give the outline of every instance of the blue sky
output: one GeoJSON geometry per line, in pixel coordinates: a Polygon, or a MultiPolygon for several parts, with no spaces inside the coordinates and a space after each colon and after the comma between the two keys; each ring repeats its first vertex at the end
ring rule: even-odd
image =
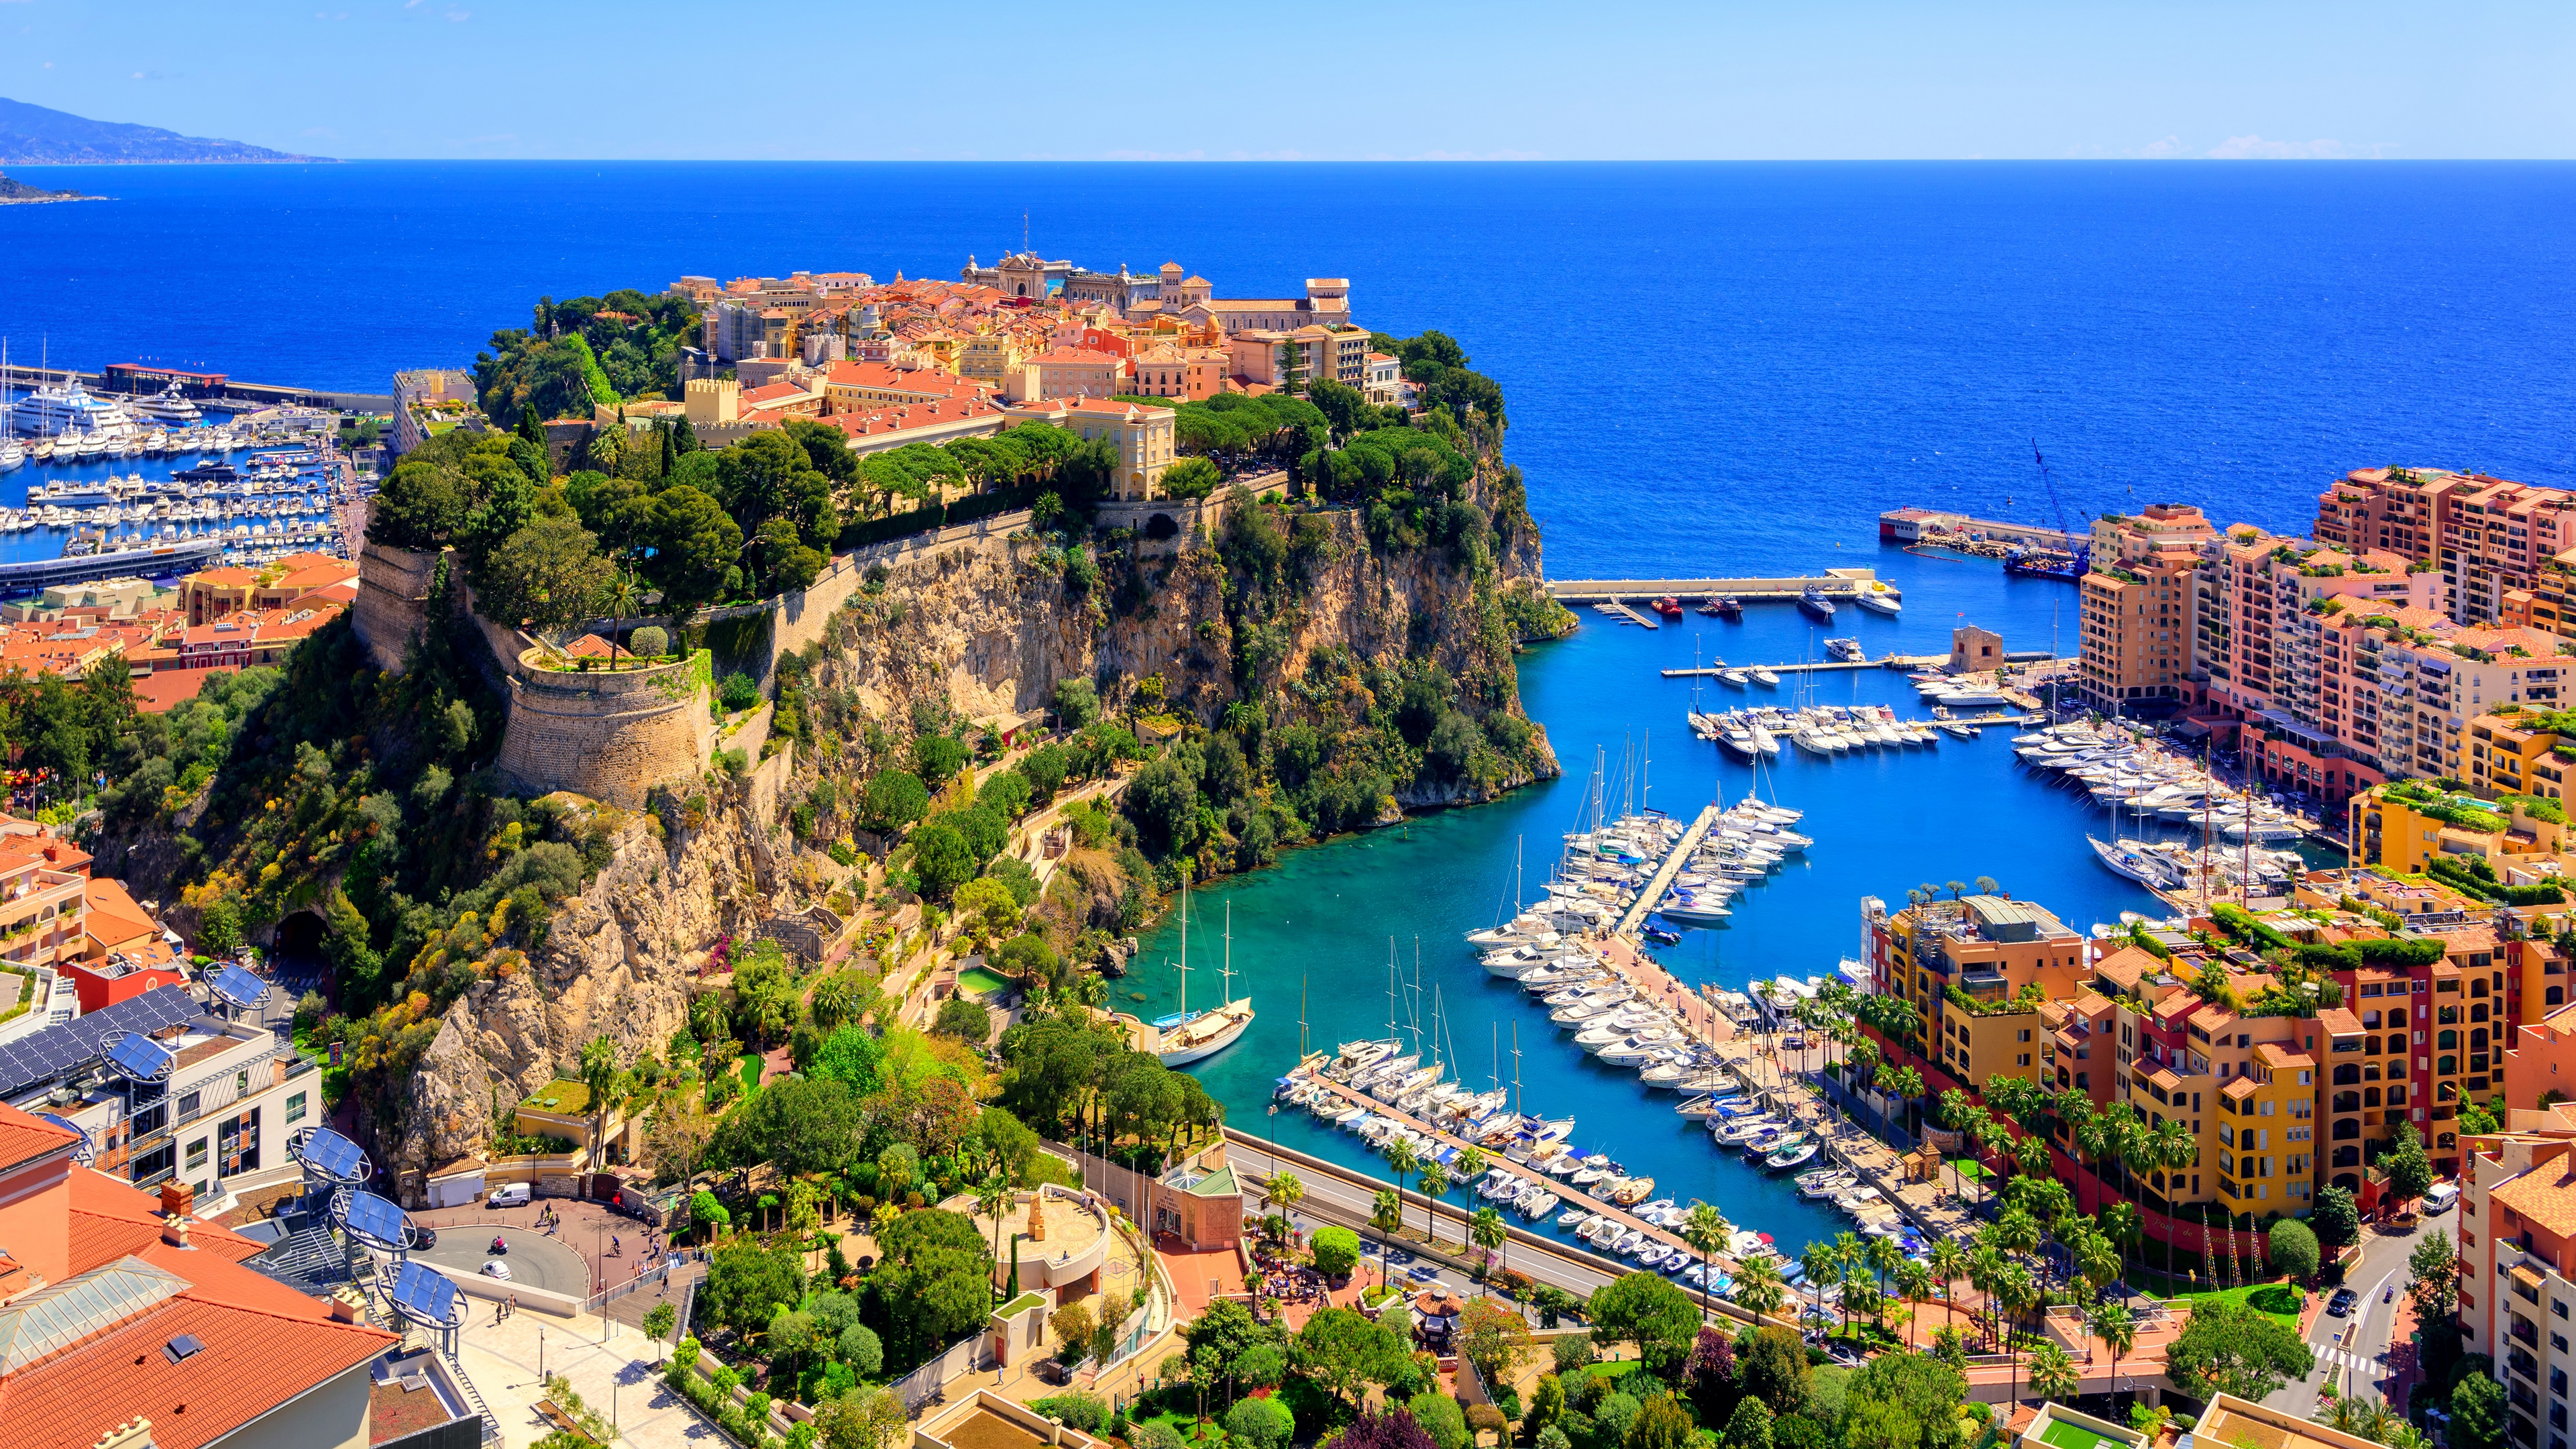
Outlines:
{"type": "Polygon", "coordinates": [[[703,3],[481,0],[0,0],[0,95],[100,118],[349,158],[1258,159],[2564,158],[2576,155],[2576,4],[2549,2],[2191,4],[1556,3],[1053,6],[703,3]]]}

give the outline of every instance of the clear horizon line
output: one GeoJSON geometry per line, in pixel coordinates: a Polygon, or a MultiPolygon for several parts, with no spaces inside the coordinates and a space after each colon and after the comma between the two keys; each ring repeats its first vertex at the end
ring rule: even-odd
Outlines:
{"type": "Polygon", "coordinates": [[[2321,163],[2550,165],[2576,163],[2576,156],[2506,157],[2502,156],[2398,157],[2349,154],[2300,156],[1849,157],[1675,158],[1510,156],[1331,157],[1169,157],[1147,156],[1052,157],[727,157],[477,156],[461,155],[291,156],[274,159],[40,160],[0,157],[0,167],[262,167],[367,163],[432,164],[757,165],[1050,166],[1543,166],[1547,165],[1652,166],[1885,165],[2100,165],[2151,166],[2321,163]]]}

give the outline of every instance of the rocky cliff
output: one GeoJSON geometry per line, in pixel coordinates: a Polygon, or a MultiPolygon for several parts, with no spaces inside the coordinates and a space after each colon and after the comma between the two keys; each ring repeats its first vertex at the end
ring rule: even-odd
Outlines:
{"type": "Polygon", "coordinates": [[[694,965],[716,938],[798,905],[824,839],[794,840],[775,802],[803,800],[829,780],[844,800],[923,719],[993,720],[1042,710],[1062,678],[1092,678],[1109,701],[1134,706],[1160,692],[1160,717],[1211,727],[1247,697],[1262,704],[1273,727],[1308,721],[1348,736],[1391,708],[1370,693],[1405,674],[1451,681],[1456,707],[1514,749],[1481,749],[1477,772],[1441,772],[1382,725],[1367,745],[1398,806],[1421,809],[1476,801],[1557,769],[1545,736],[1521,711],[1503,595],[1536,582],[1540,559],[1535,532],[1514,506],[1496,531],[1445,545],[1372,543],[1367,519],[1349,509],[1298,515],[1244,502],[1244,527],[1075,555],[1026,536],[969,540],[874,571],[790,669],[803,743],[749,781],[710,773],[701,792],[653,817],[605,812],[616,854],[585,889],[557,904],[547,936],[521,967],[475,985],[449,1007],[384,1142],[394,1163],[418,1171],[479,1151],[489,1139],[495,1095],[510,1103],[573,1068],[583,1044],[605,1034],[623,1063],[664,1043],[685,1021],[694,965]]]}

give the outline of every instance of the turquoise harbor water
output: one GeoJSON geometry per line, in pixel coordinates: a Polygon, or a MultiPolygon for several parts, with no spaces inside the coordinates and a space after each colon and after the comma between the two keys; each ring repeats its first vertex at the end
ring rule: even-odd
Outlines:
{"type": "MultiPolygon", "coordinates": [[[[1238,1045],[1193,1068],[1239,1127],[1333,1161],[1380,1171],[1384,1165],[1357,1140],[1296,1110],[1267,1115],[1274,1081],[1298,1059],[1302,991],[1307,1041],[1318,1047],[1385,1032],[1390,936],[1409,995],[1418,940],[1423,1030],[1436,998],[1447,1026],[1445,1054],[1474,1085],[1516,1070],[1530,1110],[1579,1116],[1574,1141],[1657,1178],[1657,1195],[1710,1200],[1741,1226],[1771,1233],[1789,1250],[1849,1225],[1838,1213],[1800,1200],[1788,1182],[1715,1147],[1671,1109],[1679,1099],[1591,1061],[1518,985],[1487,977],[1460,938],[1511,907],[1516,851],[1528,881],[1540,881],[1582,807],[1595,750],[1606,751],[1615,791],[1624,752],[1647,755],[1651,805],[1685,819],[1716,794],[1737,801],[1754,785],[1754,769],[1686,732],[1692,685],[1656,672],[1716,656],[1736,664],[1822,658],[1820,630],[1790,605],[1750,606],[1741,624],[1692,616],[1652,632],[1611,624],[1586,609],[1576,634],[1523,655],[1520,681],[1530,713],[1545,724],[1568,773],[1490,804],[1288,854],[1278,868],[1229,879],[1194,893],[1190,934],[1193,1000],[1214,1001],[1229,905],[1237,990],[1254,995],[1259,1017],[1238,1045]]],[[[1735,986],[1781,974],[1811,976],[1863,951],[1860,898],[1902,899],[1909,886],[1990,875],[2014,895],[2042,902],[2078,929],[2157,902],[2095,862],[2082,839],[2106,824],[2089,799],[2014,760],[2005,728],[1976,739],[1821,761],[1790,750],[1762,768],[1761,793],[1807,811],[1799,830],[1817,842],[1767,883],[1738,895],[1731,920],[1657,953],[1683,982],[1735,986]]],[[[1919,556],[1893,548],[1828,551],[1824,562],[1874,566],[1906,591],[1900,620],[1843,609],[1829,632],[1858,636],[1871,652],[1939,652],[1962,616],[2003,633],[2009,648],[2048,648],[2052,623],[2072,648],[2072,586],[2004,576],[1994,564],[1919,556]]],[[[1179,921],[1167,916],[1115,992],[1121,1006],[1151,1016],[1177,1005],[1179,921]]],[[[1868,670],[1816,675],[1807,693],[1821,703],[1891,703],[1906,717],[1927,717],[1902,673],[1868,670]]],[[[1791,675],[1777,692],[1702,683],[1708,707],[1797,693],[1791,675]]]]}

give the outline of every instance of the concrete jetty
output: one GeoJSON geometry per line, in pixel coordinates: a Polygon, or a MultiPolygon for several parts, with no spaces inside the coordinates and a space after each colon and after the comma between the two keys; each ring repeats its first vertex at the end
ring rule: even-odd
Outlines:
{"type": "MultiPolygon", "coordinates": [[[[1776,673],[1841,671],[1873,669],[1909,669],[1934,667],[1948,663],[1948,655],[1891,655],[1872,660],[1852,661],[1835,660],[1759,665],[1776,673]]],[[[1715,677],[1727,667],[1750,669],[1751,665],[1666,668],[1659,671],[1664,678],[1715,677]]]]}
{"type": "MultiPolygon", "coordinates": [[[[1706,578],[1551,580],[1546,586],[1551,596],[1566,605],[1638,598],[1656,599],[1668,596],[1685,602],[1730,597],[1744,601],[1795,602],[1811,587],[1829,599],[1848,600],[1879,585],[1873,570],[1865,568],[1829,569],[1824,575],[1759,578],[1706,578]]],[[[1881,590],[1891,597],[1902,598],[1895,589],[1881,590]]]]}
{"type": "Polygon", "coordinates": [[[1721,812],[1718,804],[1713,802],[1704,807],[1657,868],[1644,889],[1621,916],[1615,933],[1620,936],[1633,935],[1658,902],[1691,853],[1705,836],[1721,812]]]}

